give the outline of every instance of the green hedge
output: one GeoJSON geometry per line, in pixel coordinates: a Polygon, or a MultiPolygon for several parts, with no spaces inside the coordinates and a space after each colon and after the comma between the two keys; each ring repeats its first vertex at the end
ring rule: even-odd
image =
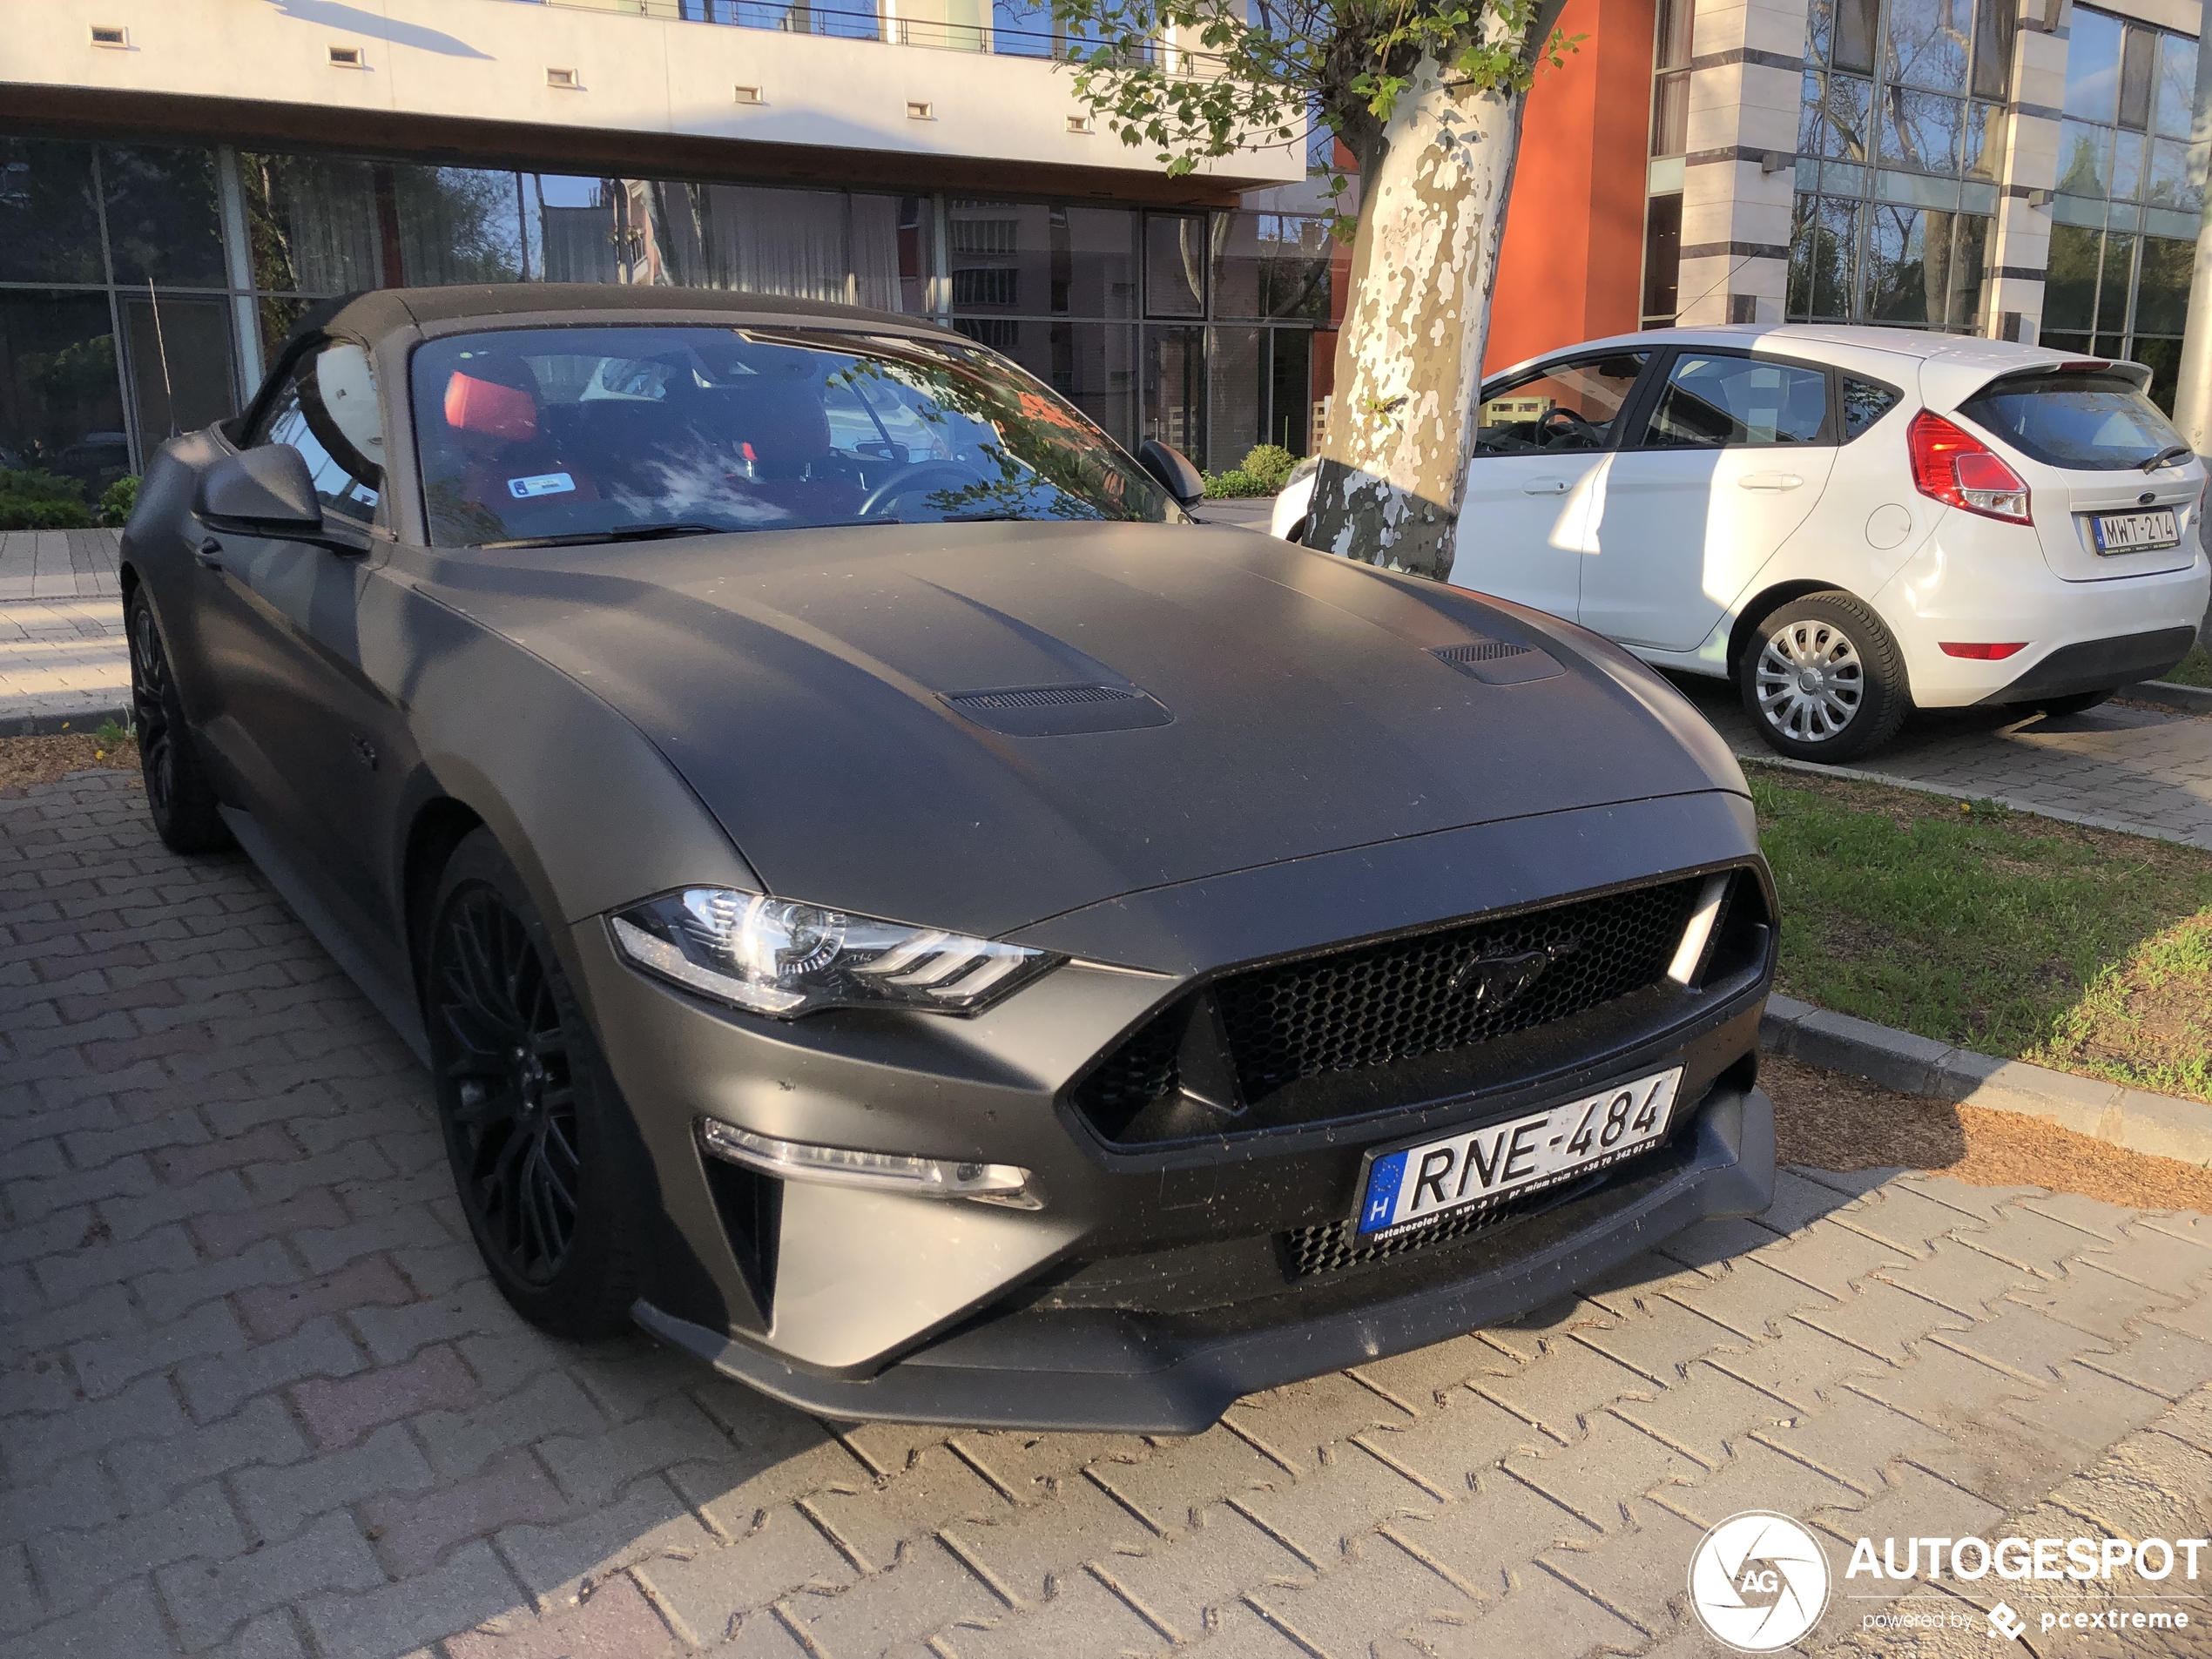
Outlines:
{"type": "Polygon", "coordinates": [[[0,530],[91,528],[92,516],[84,501],[82,486],[75,480],[44,471],[0,469],[0,530]]]}

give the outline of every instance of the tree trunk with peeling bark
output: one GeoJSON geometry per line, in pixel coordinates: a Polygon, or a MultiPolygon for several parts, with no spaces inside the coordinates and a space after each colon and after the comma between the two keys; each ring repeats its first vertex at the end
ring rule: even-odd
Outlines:
{"type": "Polygon", "coordinates": [[[1509,88],[1479,90],[1453,81],[1447,66],[1426,55],[1413,70],[1385,127],[1372,167],[1363,167],[1363,192],[1352,263],[1353,300],[1337,345],[1335,390],[1304,543],[1316,549],[1442,581],[1452,570],[1466,471],[1475,433],[1489,310],[1527,93],[1509,88]]]}

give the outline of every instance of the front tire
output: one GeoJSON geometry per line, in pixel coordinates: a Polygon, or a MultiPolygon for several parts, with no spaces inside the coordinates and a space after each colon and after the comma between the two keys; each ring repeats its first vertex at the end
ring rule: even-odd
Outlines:
{"type": "Polygon", "coordinates": [[[1769,746],[1792,759],[1838,764],[1868,752],[1892,738],[1912,706],[1902,655],[1888,629],[1868,606],[1848,594],[1832,590],[1788,601],[1760,621],[1738,666],[1738,686],[1743,704],[1769,746]]]}
{"type": "Polygon", "coordinates": [[[186,721],[161,632],[144,585],[133,589],[125,617],[130,662],[132,716],[148,806],[158,837],[172,852],[187,855],[220,853],[234,846],[233,837],[219,813],[215,791],[186,721]]]}
{"type": "Polygon", "coordinates": [[[477,829],[458,846],[440,877],[424,957],[424,1011],[436,1083],[438,1109],[462,1208],[493,1280],[522,1317],[550,1333],[576,1339],[604,1338],[626,1329],[637,1290],[641,1241],[649,1221],[640,1195],[653,1189],[638,1173],[643,1151],[597,1043],[553,953],[546,930],[520,879],[488,831],[477,829]]]}

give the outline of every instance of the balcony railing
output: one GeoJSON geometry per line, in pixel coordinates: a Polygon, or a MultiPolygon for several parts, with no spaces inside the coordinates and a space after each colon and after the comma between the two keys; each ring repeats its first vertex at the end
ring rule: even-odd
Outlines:
{"type": "MultiPolygon", "coordinates": [[[[898,15],[903,0],[889,0],[878,10],[844,10],[764,0],[541,0],[546,3],[668,19],[930,48],[1063,61],[1089,60],[1103,43],[1061,30],[1022,27],[1022,22],[1052,22],[1049,10],[1001,3],[990,24],[962,23],[898,15]]],[[[1157,40],[1115,52],[1117,62],[1157,64],[1183,74],[1201,73],[1211,55],[1182,51],[1157,40]]]]}

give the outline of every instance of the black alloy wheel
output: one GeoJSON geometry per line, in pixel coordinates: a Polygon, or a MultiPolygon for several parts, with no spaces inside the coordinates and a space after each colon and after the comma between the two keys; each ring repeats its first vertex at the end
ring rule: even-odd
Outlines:
{"type": "Polygon", "coordinates": [[[567,1261],[575,1237],[581,1163],[569,1045],[544,969],[520,921],[489,887],[477,885],[455,896],[441,925],[432,995],[437,1015],[453,1050],[443,1069],[458,1096],[452,1119],[466,1143],[462,1200],[509,1271],[527,1285],[547,1285],[567,1261]]]}
{"type": "Polygon", "coordinates": [[[133,589],[125,621],[132,685],[132,711],[149,810],[160,840],[175,853],[192,854],[220,852],[233,846],[233,839],[218,813],[214,789],[202,765],[185,718],[163,638],[144,586],[133,589]]]}
{"type": "Polygon", "coordinates": [[[528,1320],[559,1335],[582,1339],[607,1336],[627,1327],[637,1278],[632,1241],[645,1231],[639,1196],[651,1188],[636,1174],[643,1154],[613,1082],[518,877],[487,831],[477,830],[454,852],[438,887],[423,960],[423,1004],[442,1123],[458,1195],[481,1254],[502,1292],[528,1320]]]}

